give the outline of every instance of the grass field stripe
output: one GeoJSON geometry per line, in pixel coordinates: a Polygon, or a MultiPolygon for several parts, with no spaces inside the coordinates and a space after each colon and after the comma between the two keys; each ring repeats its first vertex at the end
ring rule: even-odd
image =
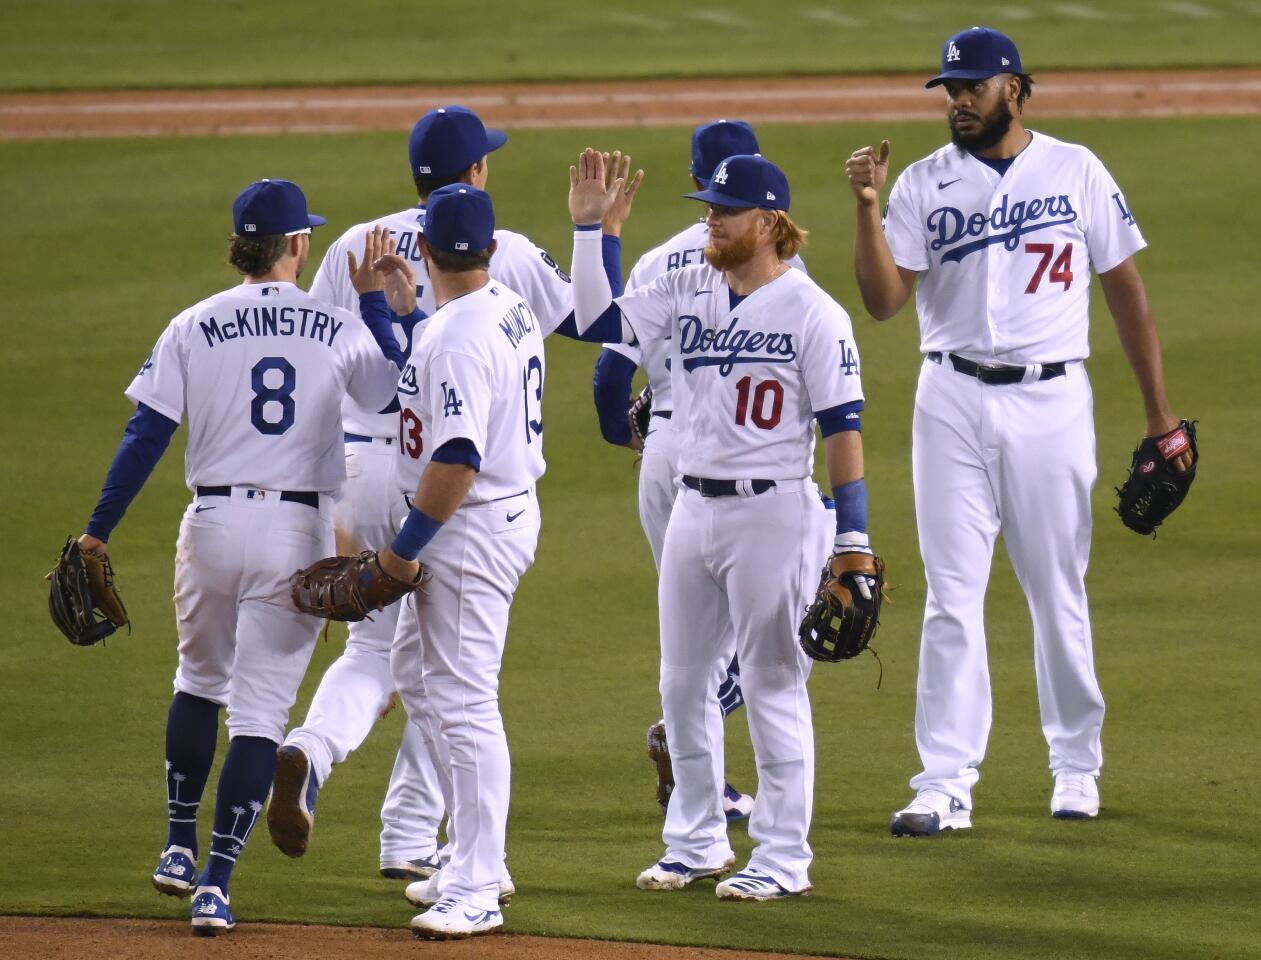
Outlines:
{"type": "Polygon", "coordinates": [[[743,28],[749,28],[754,26],[753,22],[740,15],[716,8],[702,8],[689,11],[686,15],[688,19],[726,28],[734,27],[743,28]]]}
{"type": "Polygon", "coordinates": [[[671,29],[673,24],[666,20],[641,14],[614,11],[607,14],[609,20],[628,26],[652,30],[656,32],[663,32],[671,29]]]}
{"type": "Polygon", "coordinates": [[[1221,13],[1214,9],[1201,4],[1182,0],[1170,0],[1170,2],[1163,2],[1159,5],[1170,13],[1195,19],[1208,19],[1220,17],[1221,13]]]}
{"type": "Polygon", "coordinates": [[[865,20],[847,15],[825,7],[816,7],[801,11],[802,16],[815,21],[845,28],[855,28],[865,24],[865,20]]]}
{"type": "Polygon", "coordinates": [[[1057,3],[1052,5],[1052,9],[1063,16],[1074,19],[1093,21],[1105,21],[1126,20],[1130,19],[1128,15],[1101,11],[1090,5],[1079,3],[1057,3]]]}

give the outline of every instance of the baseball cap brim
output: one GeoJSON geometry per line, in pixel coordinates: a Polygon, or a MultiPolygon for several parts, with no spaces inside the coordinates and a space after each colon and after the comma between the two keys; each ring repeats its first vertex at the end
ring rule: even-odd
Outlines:
{"type": "Polygon", "coordinates": [[[327,224],[327,219],[324,217],[319,215],[308,213],[308,219],[311,227],[321,226],[327,224]]]}
{"type": "Polygon", "coordinates": [[[945,72],[933,78],[925,84],[925,88],[932,88],[952,79],[965,80],[982,80],[998,75],[1005,71],[976,69],[978,70],[954,70],[945,72]]]}
{"type": "Polygon", "coordinates": [[[757,203],[739,199],[712,189],[705,190],[684,194],[684,197],[715,205],[736,208],[753,208],[758,207],[757,203]]]}
{"type": "Polygon", "coordinates": [[[486,133],[487,145],[486,149],[487,153],[497,150],[505,145],[508,139],[507,135],[504,131],[493,128],[486,128],[485,133],[486,133]]]}

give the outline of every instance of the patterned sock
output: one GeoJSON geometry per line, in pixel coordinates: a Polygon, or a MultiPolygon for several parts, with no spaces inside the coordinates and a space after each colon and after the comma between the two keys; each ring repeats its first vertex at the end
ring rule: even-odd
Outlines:
{"type": "Polygon", "coordinates": [[[274,776],[278,743],[265,738],[240,736],[231,739],[219,780],[210,853],[201,884],[205,886],[218,886],[226,895],[232,870],[253,828],[262,814],[274,776]]]}
{"type": "Polygon", "coordinates": [[[734,656],[728,668],[727,678],[721,683],[718,689],[718,699],[724,718],[745,704],[739,681],[740,676],[738,658],[734,656]]]}
{"type": "Polygon", "coordinates": [[[168,834],[166,846],[181,846],[192,850],[195,859],[198,853],[197,822],[199,807],[216,749],[219,704],[180,691],[174,695],[169,711],[166,732],[166,779],[168,803],[168,834]]]}

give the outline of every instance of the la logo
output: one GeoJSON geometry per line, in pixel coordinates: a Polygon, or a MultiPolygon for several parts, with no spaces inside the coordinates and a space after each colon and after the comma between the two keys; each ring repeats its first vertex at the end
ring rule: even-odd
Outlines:
{"type": "Polygon", "coordinates": [[[961,60],[961,53],[956,44],[952,41],[947,52],[946,59],[947,62],[957,62],[961,60]]]}
{"type": "Polygon", "coordinates": [[[711,181],[720,185],[725,185],[727,182],[727,173],[726,160],[719,167],[711,179],[711,181]]]}

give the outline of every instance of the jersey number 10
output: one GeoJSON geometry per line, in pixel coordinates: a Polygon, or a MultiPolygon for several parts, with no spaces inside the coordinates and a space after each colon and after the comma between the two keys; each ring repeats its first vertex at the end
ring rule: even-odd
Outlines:
{"type": "Polygon", "coordinates": [[[784,400],[784,388],[777,380],[771,379],[762,381],[753,389],[751,376],[746,376],[737,381],[737,403],[735,415],[735,424],[743,427],[749,418],[757,428],[767,430],[772,429],[780,423],[784,400]]]}

